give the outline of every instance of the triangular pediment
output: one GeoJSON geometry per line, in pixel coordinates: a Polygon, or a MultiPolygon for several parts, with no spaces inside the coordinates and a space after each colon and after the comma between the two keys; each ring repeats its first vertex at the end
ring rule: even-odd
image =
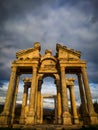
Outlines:
{"type": "Polygon", "coordinates": [[[22,50],[16,53],[16,58],[19,60],[27,60],[35,58],[39,58],[40,56],[40,52],[39,54],[40,48],[40,47],[39,43],[35,43],[34,47],[26,49],[27,50],[22,50]]]}
{"type": "Polygon", "coordinates": [[[62,46],[59,44],[57,44],[56,48],[57,46],[57,52],[58,58],[62,58],[68,60],[76,60],[80,59],[81,55],[81,52],[77,51],[76,51],[73,49],[67,48],[66,46],[62,46]]]}

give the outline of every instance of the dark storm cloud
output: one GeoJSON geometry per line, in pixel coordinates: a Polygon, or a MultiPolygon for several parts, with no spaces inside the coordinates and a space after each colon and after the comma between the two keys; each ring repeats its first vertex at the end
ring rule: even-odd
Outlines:
{"type": "Polygon", "coordinates": [[[61,44],[82,52],[82,59],[85,59],[87,62],[89,81],[97,83],[98,81],[98,73],[96,72],[98,64],[98,56],[97,58],[98,52],[97,53],[98,44],[98,0],[0,0],[0,80],[7,79],[9,79],[10,73],[11,61],[15,59],[15,53],[21,49],[25,49],[33,46],[33,42],[37,41],[41,42],[42,46],[42,51],[43,51],[48,48],[53,50],[54,53],[55,51],[57,41],[58,42],[62,43],[61,44]]]}

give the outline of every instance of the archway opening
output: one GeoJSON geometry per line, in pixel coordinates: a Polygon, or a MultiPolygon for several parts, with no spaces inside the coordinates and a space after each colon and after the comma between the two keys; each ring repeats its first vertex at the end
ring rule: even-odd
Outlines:
{"type": "Polygon", "coordinates": [[[51,77],[46,77],[43,79],[42,90],[41,88],[42,102],[42,111],[43,109],[42,119],[44,124],[52,124],[56,122],[56,114],[57,116],[56,111],[56,98],[57,92],[56,88],[55,79],[51,77]]]}

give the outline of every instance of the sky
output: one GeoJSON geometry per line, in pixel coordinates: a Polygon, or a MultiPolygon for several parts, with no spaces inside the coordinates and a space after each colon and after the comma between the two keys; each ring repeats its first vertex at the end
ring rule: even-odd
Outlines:
{"type": "MultiPolygon", "coordinates": [[[[10,77],[11,67],[11,62],[16,59],[16,52],[23,49],[31,48],[36,41],[41,43],[41,52],[39,53],[44,54],[45,49],[51,49],[54,55],[56,51],[56,44],[59,43],[63,45],[76,50],[81,51],[81,59],[82,59],[86,60],[87,64],[87,72],[91,91],[93,99],[97,100],[98,98],[98,68],[97,70],[98,62],[98,0],[0,0],[0,98],[1,102],[5,99],[5,95],[7,90],[8,82],[10,77]]],[[[48,83],[51,84],[51,81],[48,83]]],[[[74,90],[77,91],[77,88],[74,90]]],[[[22,86],[23,84],[19,85],[22,86]]],[[[78,100],[78,95],[77,98],[78,100]]]]}

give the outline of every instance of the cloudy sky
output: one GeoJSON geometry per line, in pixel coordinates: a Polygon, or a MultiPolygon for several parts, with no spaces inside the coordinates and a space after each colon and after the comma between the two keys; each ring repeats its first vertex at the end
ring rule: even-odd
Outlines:
{"type": "MultiPolygon", "coordinates": [[[[91,85],[92,95],[94,99],[98,99],[98,68],[97,70],[98,64],[98,0],[0,0],[0,94],[1,98],[0,99],[3,99],[2,94],[5,95],[7,89],[7,85],[9,80],[10,74],[11,68],[10,70],[12,60],[16,59],[15,54],[16,52],[22,49],[30,48],[34,45],[32,44],[37,41],[41,43],[41,54],[44,54],[45,49],[51,49],[54,55],[54,53],[56,49],[56,43],[59,43],[73,49],[78,50],[82,52],[82,56],[81,59],[85,59],[87,62],[87,70],[89,81],[90,87],[91,85]]],[[[51,80],[50,83],[51,85],[51,80]]]]}

